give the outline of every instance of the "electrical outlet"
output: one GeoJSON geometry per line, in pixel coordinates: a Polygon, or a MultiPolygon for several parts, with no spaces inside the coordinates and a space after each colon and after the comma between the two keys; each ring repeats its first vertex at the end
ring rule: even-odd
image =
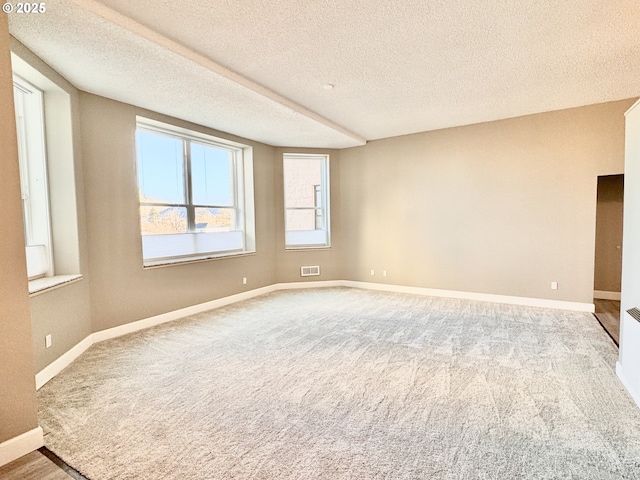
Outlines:
{"type": "Polygon", "coordinates": [[[245,286],[247,283],[247,277],[243,277],[242,282],[245,286]]]}
{"type": "Polygon", "coordinates": [[[558,290],[558,282],[554,281],[552,282],[551,283],[551,289],[554,290],[558,290]]]}
{"type": "Polygon", "coordinates": [[[47,334],[45,338],[45,346],[46,348],[50,348],[52,345],[52,336],[51,334],[47,334]]]}
{"type": "Polygon", "coordinates": [[[386,277],[387,275],[387,271],[385,270],[383,270],[383,277],[386,277]]]}
{"type": "Polygon", "coordinates": [[[371,269],[370,274],[372,276],[376,275],[375,274],[375,270],[373,269],[371,269]]]}

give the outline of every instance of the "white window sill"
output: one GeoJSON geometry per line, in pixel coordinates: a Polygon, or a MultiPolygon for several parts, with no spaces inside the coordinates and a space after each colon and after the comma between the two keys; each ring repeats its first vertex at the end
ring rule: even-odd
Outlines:
{"type": "Polygon", "coordinates": [[[293,245],[286,245],[285,250],[289,251],[312,250],[330,250],[332,246],[324,245],[297,245],[299,246],[293,245]]]}
{"type": "Polygon", "coordinates": [[[206,261],[227,259],[255,255],[256,251],[246,251],[242,252],[235,252],[223,254],[213,254],[197,256],[193,256],[162,259],[160,260],[145,260],[143,266],[144,269],[148,269],[193,263],[197,263],[206,261]]]}
{"type": "Polygon", "coordinates": [[[31,297],[39,294],[45,293],[49,291],[81,280],[83,276],[79,274],[73,275],[58,275],[49,277],[45,277],[29,281],[28,283],[29,293],[31,297]]]}

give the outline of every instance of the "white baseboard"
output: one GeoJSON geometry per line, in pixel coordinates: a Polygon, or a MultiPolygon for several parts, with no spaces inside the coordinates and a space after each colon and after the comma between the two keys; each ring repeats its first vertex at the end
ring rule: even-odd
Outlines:
{"type": "Polygon", "coordinates": [[[430,296],[473,300],[478,301],[511,304],[515,305],[567,310],[586,312],[594,313],[595,309],[594,304],[575,302],[512,296],[467,292],[435,289],[420,287],[412,287],[364,282],[348,281],[342,281],[343,285],[349,287],[359,288],[400,293],[406,293],[430,296]]]}
{"type": "Polygon", "coordinates": [[[640,408],[640,394],[637,392],[635,390],[624,374],[622,366],[619,361],[616,364],[616,374],[625,388],[628,392],[639,408],[640,408]]]}
{"type": "Polygon", "coordinates": [[[594,298],[599,299],[620,301],[621,299],[621,292],[604,291],[594,290],[594,298]]]}
{"type": "Polygon", "coordinates": [[[286,290],[297,289],[316,288],[339,287],[344,286],[344,281],[340,280],[336,280],[334,281],[311,281],[299,282],[281,283],[275,284],[276,290],[286,290]]]}
{"type": "Polygon", "coordinates": [[[594,304],[541,299],[455,291],[374,283],[339,280],[332,281],[316,281],[281,283],[274,284],[162,314],[108,329],[96,332],[86,338],[36,375],[36,389],[40,388],[70,364],[93,344],[199,313],[218,308],[279,290],[331,287],[349,287],[373,290],[472,300],[557,309],[595,312],[594,304]]]}
{"type": "Polygon", "coordinates": [[[92,336],[91,334],[42,370],[36,374],[36,389],[38,390],[50,380],[60,373],[64,369],[72,363],[94,343],[92,336]]]}
{"type": "Polygon", "coordinates": [[[44,444],[42,427],[38,427],[6,441],[0,444],[0,467],[9,463],[43,446],[44,444]]]}
{"type": "Polygon", "coordinates": [[[124,335],[189,316],[259,296],[277,290],[276,284],[252,290],[195,305],[155,316],[97,332],[93,334],[93,343],[96,343],[124,335]]]}
{"type": "Polygon", "coordinates": [[[170,312],[109,329],[100,331],[93,334],[93,344],[106,340],[124,335],[189,316],[218,308],[249,299],[279,290],[292,289],[313,288],[342,286],[343,281],[313,281],[309,282],[280,283],[266,286],[192,306],[170,312]]]}

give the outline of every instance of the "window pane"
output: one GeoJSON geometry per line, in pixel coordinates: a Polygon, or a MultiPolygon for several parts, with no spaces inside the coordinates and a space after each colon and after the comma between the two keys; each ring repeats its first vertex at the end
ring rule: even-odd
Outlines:
{"type": "Polygon", "coordinates": [[[316,206],[316,198],[317,186],[322,185],[322,165],[323,159],[290,159],[284,158],[285,205],[287,208],[298,207],[310,207],[312,208],[316,206]]]}
{"type": "Polygon", "coordinates": [[[233,181],[232,151],[196,143],[191,143],[191,152],[192,192],[193,204],[198,205],[233,206],[231,185],[233,181]]]}
{"type": "Polygon", "coordinates": [[[317,225],[316,220],[317,211],[313,209],[303,210],[286,210],[286,231],[303,231],[316,230],[317,225]]]}
{"type": "Polygon", "coordinates": [[[315,211],[315,229],[318,230],[323,230],[325,227],[323,212],[320,208],[315,211]]]}
{"type": "Polygon", "coordinates": [[[187,232],[187,209],[183,207],[175,207],[159,205],[153,206],[141,206],[140,211],[142,235],[175,234],[187,232]]]}
{"type": "Polygon", "coordinates": [[[224,208],[195,208],[195,214],[196,232],[209,232],[230,231],[235,230],[235,226],[234,209],[224,208]]]}
{"type": "Polygon", "coordinates": [[[23,212],[23,223],[27,256],[29,279],[45,275],[49,276],[54,274],[52,262],[53,258],[50,223],[45,135],[43,93],[25,80],[14,77],[14,92],[18,150],[23,212]]]}
{"type": "Polygon", "coordinates": [[[138,130],[136,134],[138,169],[138,178],[141,202],[180,204],[185,204],[184,183],[183,152],[183,144],[181,140],[160,134],[142,130],[138,130]]]}

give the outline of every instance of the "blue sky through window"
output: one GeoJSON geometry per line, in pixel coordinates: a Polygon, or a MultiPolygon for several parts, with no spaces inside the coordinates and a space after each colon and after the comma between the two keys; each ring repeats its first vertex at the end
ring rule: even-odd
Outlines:
{"type": "Polygon", "coordinates": [[[230,206],[233,204],[231,196],[232,172],[232,153],[228,150],[195,143],[191,143],[191,150],[192,188],[193,204],[200,205],[230,206]]]}
{"type": "MultiPolygon", "coordinates": [[[[183,140],[159,133],[139,130],[136,133],[136,141],[139,185],[142,201],[173,204],[186,204],[183,160],[183,140]]],[[[233,172],[232,165],[232,151],[193,142],[191,146],[192,190],[193,203],[199,205],[233,206],[233,202],[231,185],[233,172]]]]}
{"type": "Polygon", "coordinates": [[[143,201],[149,201],[162,203],[185,204],[184,179],[182,141],[171,137],[138,129],[136,136],[139,187],[143,201]]]}

